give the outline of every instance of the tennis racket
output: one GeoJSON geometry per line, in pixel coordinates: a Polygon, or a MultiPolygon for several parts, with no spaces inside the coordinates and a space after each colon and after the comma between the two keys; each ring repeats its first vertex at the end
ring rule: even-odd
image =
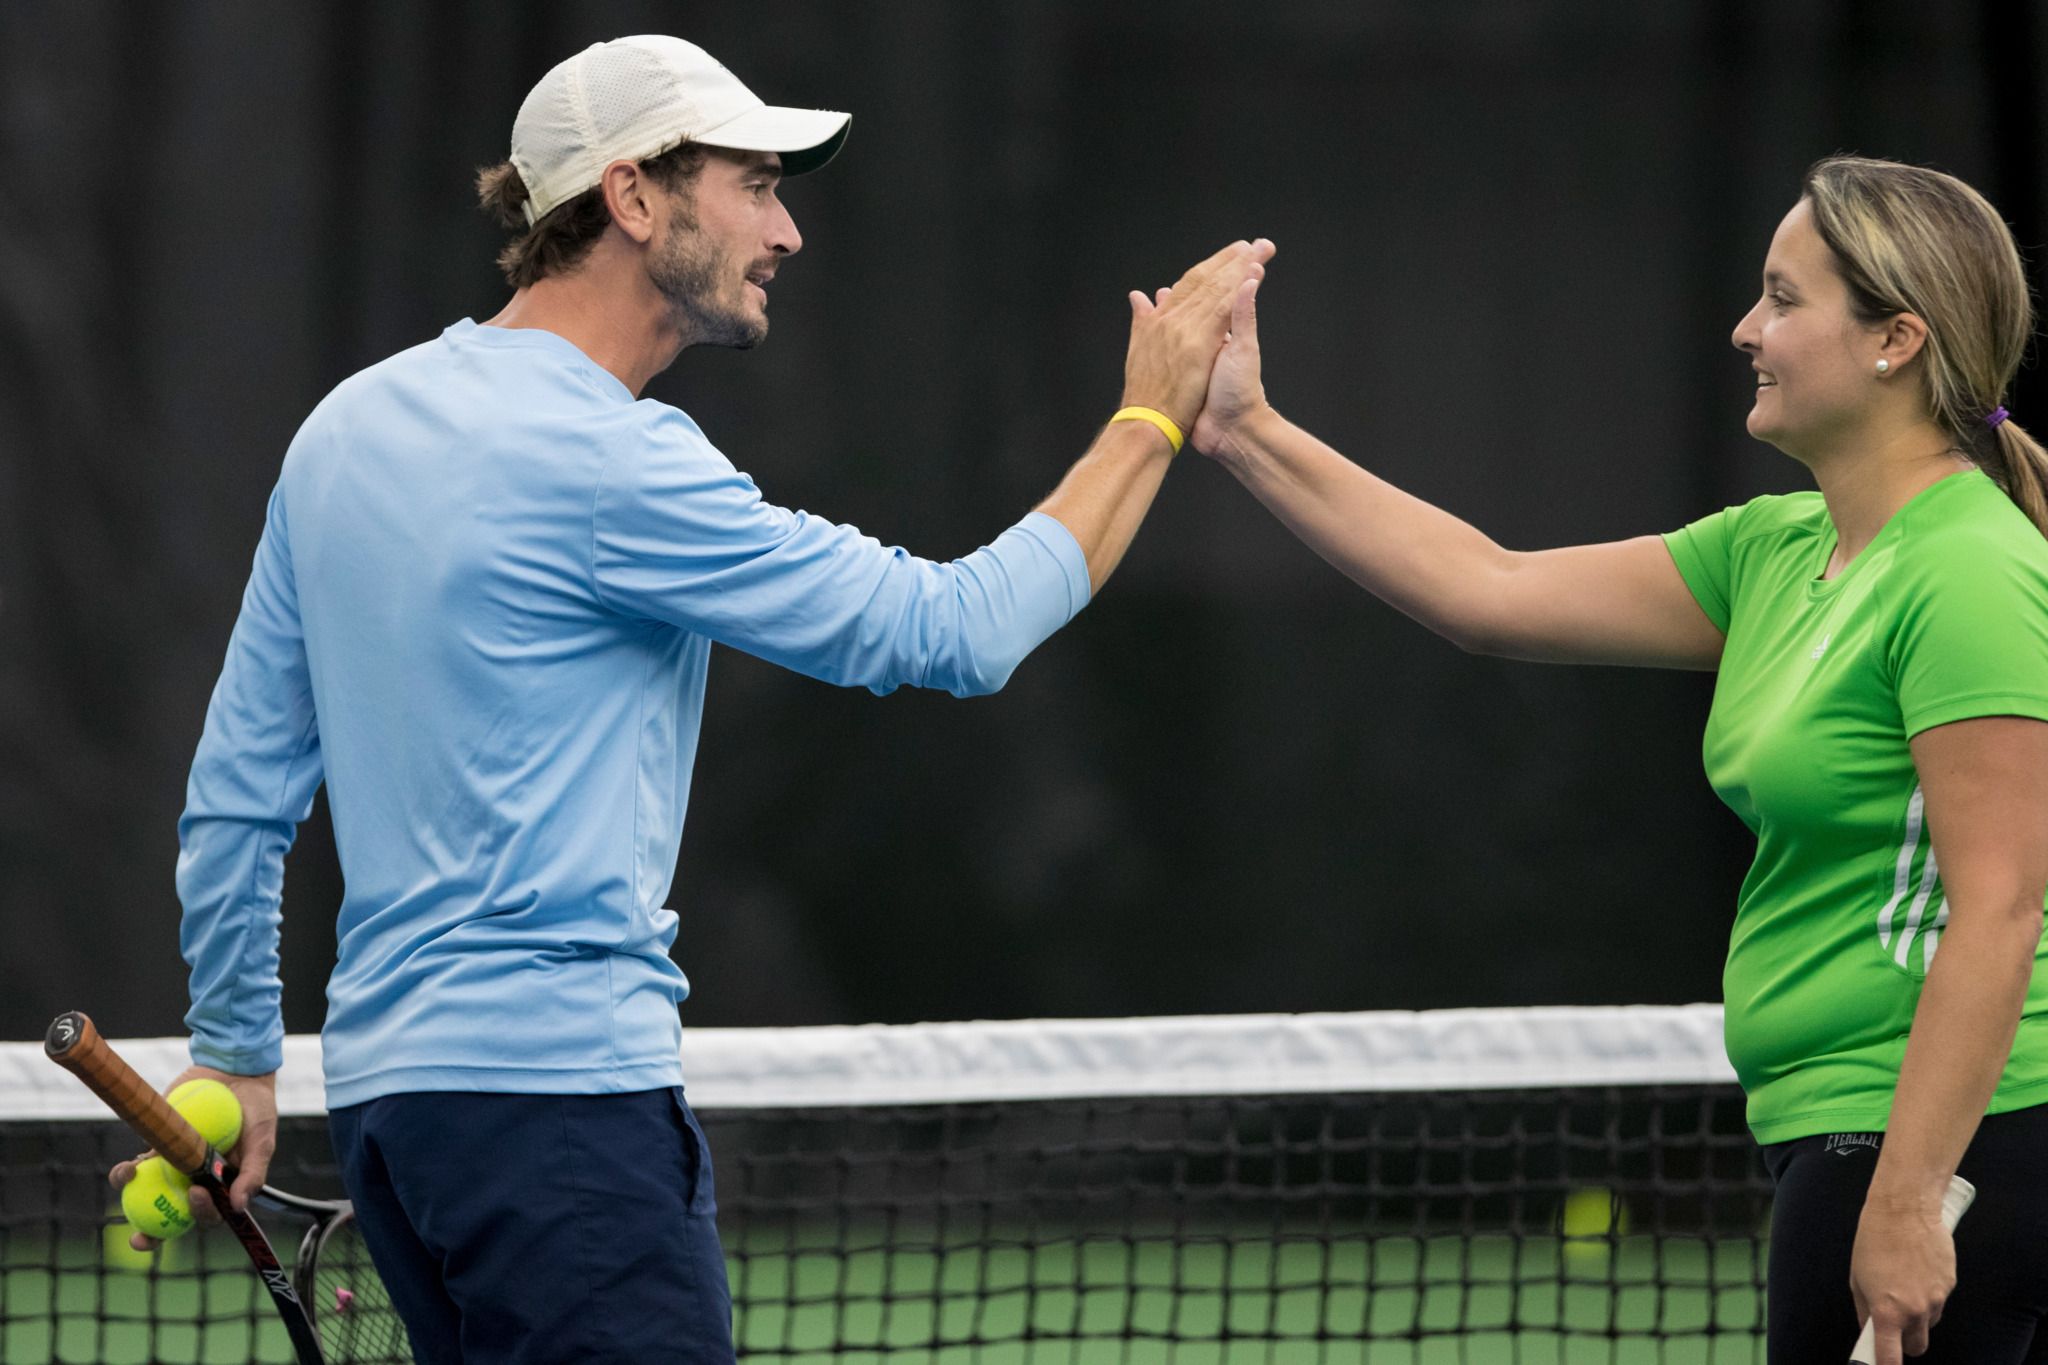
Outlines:
{"type": "Polygon", "coordinates": [[[69,1011],[52,1021],[45,1038],[46,1055],[76,1075],[165,1160],[208,1194],[226,1225],[240,1241],[282,1319],[300,1365],[343,1365],[347,1362],[411,1362],[413,1358],[404,1329],[371,1262],[348,1202],[309,1199],[264,1186],[251,1202],[270,1216],[303,1226],[294,1267],[286,1271],[261,1225],[248,1213],[235,1211],[227,1197],[237,1170],[123,1060],[83,1013],[69,1011]]]}
{"type": "MultiPolygon", "coordinates": [[[[1960,1176],[1952,1176],[1943,1197],[1942,1220],[1947,1230],[1952,1233],[1963,1215],[1968,1210],[1976,1194],[1975,1186],[1960,1176]]],[[[1850,1357],[1851,1365],[1876,1365],[1874,1319],[1867,1319],[1850,1357]]]]}

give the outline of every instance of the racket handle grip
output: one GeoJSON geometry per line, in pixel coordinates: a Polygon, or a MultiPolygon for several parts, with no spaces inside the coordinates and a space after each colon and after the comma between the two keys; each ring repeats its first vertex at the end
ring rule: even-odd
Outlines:
{"type": "MultiPolygon", "coordinates": [[[[1960,1176],[1952,1176],[1943,1197],[1942,1220],[1945,1228],[1952,1233],[1976,1195],[1975,1187],[1960,1176]]],[[[1850,1358],[1851,1365],[1876,1365],[1874,1320],[1866,1320],[1850,1358]]]]}
{"type": "Polygon", "coordinates": [[[74,1073],[176,1170],[189,1176],[209,1166],[212,1150],[201,1135],[105,1041],[87,1015],[73,1011],[55,1018],[45,1036],[45,1050],[50,1059],[74,1073]]]}

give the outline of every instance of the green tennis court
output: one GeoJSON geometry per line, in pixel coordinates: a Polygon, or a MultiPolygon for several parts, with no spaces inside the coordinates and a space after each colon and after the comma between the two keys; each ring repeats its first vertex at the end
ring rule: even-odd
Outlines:
{"type": "MultiPolygon", "coordinates": [[[[756,1250],[730,1260],[742,1356],[808,1363],[878,1357],[947,1365],[1112,1365],[1248,1365],[1252,1362],[1329,1362],[1333,1365],[1491,1365],[1495,1362],[1748,1362],[1757,1359],[1759,1253],[1755,1242],[1624,1237],[1616,1243],[1568,1244],[1557,1238],[1383,1236],[1323,1244],[1055,1238],[1039,1228],[1036,1247],[773,1252],[756,1250]]],[[[0,1355],[11,1365],[64,1361],[195,1362],[290,1361],[289,1343],[225,1237],[197,1274],[191,1247],[173,1246],[159,1271],[112,1268],[91,1243],[68,1243],[54,1259],[35,1247],[15,1248],[37,1264],[4,1272],[7,1328],[0,1355]]]]}

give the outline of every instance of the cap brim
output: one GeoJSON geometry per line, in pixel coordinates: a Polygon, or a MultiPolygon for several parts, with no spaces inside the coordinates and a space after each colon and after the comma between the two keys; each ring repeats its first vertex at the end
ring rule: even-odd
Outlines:
{"type": "Polygon", "coordinates": [[[837,155],[850,130],[850,113],[763,106],[751,110],[690,139],[701,144],[733,150],[772,152],[779,154],[784,176],[800,175],[819,169],[837,155]]]}

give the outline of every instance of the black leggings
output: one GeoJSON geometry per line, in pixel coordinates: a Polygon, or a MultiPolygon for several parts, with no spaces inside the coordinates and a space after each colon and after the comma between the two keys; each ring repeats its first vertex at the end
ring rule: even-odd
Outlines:
{"type": "MultiPolygon", "coordinates": [[[[1978,1198],[1956,1231],[1957,1283],[1919,1365],[2048,1365],[2048,1104],[1984,1118],[1957,1171],[1977,1187],[1978,1198]]],[[[1762,1152],[1776,1184],[1768,1277],[1769,1362],[1773,1365],[1844,1365],[1860,1329],[1848,1278],[1854,1238],[1882,1134],[1835,1134],[1769,1145],[1762,1152]]]]}

